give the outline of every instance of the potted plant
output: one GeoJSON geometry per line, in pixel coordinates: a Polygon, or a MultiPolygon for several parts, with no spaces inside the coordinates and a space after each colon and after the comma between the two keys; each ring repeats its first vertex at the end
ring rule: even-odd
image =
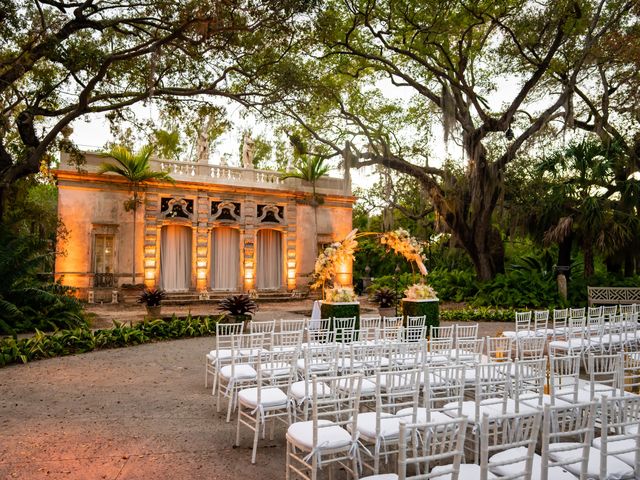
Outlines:
{"type": "Polygon", "coordinates": [[[388,287],[381,287],[374,292],[372,299],[378,306],[379,315],[382,317],[388,316],[387,317],[393,316],[397,313],[395,308],[397,301],[397,293],[392,289],[388,287]]]}
{"type": "Polygon", "coordinates": [[[426,316],[426,322],[428,326],[439,326],[439,300],[437,297],[437,292],[430,285],[423,283],[418,283],[410,286],[405,290],[402,302],[402,309],[405,320],[407,316],[426,316]]]}
{"type": "Polygon", "coordinates": [[[235,321],[236,322],[247,321],[251,319],[251,315],[256,311],[258,307],[255,301],[246,294],[241,294],[237,295],[231,295],[221,300],[218,307],[220,311],[225,312],[227,320],[235,321]]]}
{"type": "Polygon", "coordinates": [[[157,288],[152,288],[150,289],[144,289],[137,299],[138,303],[144,304],[146,307],[148,316],[154,318],[160,318],[161,312],[161,301],[167,296],[164,290],[157,288]]]}

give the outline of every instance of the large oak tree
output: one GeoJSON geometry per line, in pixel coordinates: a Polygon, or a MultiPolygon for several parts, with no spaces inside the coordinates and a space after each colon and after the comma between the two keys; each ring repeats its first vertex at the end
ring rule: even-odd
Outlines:
{"type": "Polygon", "coordinates": [[[504,269],[504,251],[502,238],[492,219],[503,191],[503,173],[521,149],[526,148],[556,120],[562,125],[572,120],[572,98],[579,93],[576,88],[592,65],[595,52],[628,22],[633,12],[633,1],[571,0],[536,2],[525,0],[423,2],[414,0],[329,0],[324,4],[306,38],[299,45],[300,65],[307,73],[293,78],[287,70],[287,95],[277,112],[295,120],[319,146],[318,155],[341,155],[350,166],[380,164],[416,178],[441,219],[472,260],[479,278],[486,281],[504,269]],[[434,166],[425,145],[436,119],[443,122],[445,136],[463,148],[464,162],[434,166]],[[383,95],[381,89],[391,90],[392,85],[411,94],[410,102],[383,95]]]}
{"type": "Polygon", "coordinates": [[[198,102],[221,97],[252,105],[269,102],[271,91],[254,89],[254,80],[265,66],[275,64],[287,49],[296,15],[308,8],[307,2],[284,0],[257,2],[250,0],[155,0],[151,2],[136,0],[7,0],[0,7],[0,198],[4,201],[10,186],[18,179],[38,172],[50,164],[52,153],[58,148],[74,150],[63,134],[75,119],[109,111],[116,116],[126,107],[145,101],[176,102],[200,96],[198,102]]]}

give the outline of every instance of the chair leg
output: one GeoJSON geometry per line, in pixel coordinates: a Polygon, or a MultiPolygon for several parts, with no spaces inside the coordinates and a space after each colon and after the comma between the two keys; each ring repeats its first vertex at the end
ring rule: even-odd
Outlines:
{"type": "Polygon", "coordinates": [[[205,388],[209,387],[208,386],[208,370],[209,366],[208,364],[208,360],[205,356],[205,388]]]}
{"type": "Polygon", "coordinates": [[[238,405],[238,413],[236,429],[236,437],[235,441],[234,446],[238,447],[240,444],[240,435],[241,421],[241,417],[242,405],[238,405]]]}
{"type": "MultiPolygon", "coordinates": [[[[253,443],[252,458],[251,463],[254,464],[256,463],[256,458],[258,442],[259,435],[260,431],[260,427],[261,417],[260,410],[256,410],[255,427],[253,443]]],[[[238,414],[239,416],[239,411],[238,414]]]]}
{"type": "MultiPolygon", "coordinates": [[[[216,400],[216,412],[219,413],[220,411],[220,386],[217,386],[219,387],[215,390],[216,400]]],[[[215,388],[215,379],[214,380],[214,390],[215,388]]],[[[217,376],[215,377],[217,380],[217,376]]]]}
{"type": "Polygon", "coordinates": [[[291,446],[288,440],[286,442],[286,449],[285,470],[285,480],[290,480],[290,464],[291,446]]]}
{"type": "Polygon", "coordinates": [[[234,406],[235,391],[232,387],[228,401],[227,415],[226,419],[226,423],[230,422],[232,410],[234,406]]]}

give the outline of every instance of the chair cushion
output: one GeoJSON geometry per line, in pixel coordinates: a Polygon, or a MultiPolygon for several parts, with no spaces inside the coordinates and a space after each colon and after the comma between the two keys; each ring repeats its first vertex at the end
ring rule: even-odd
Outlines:
{"type": "MultiPolygon", "coordinates": [[[[321,418],[318,422],[318,426],[323,428],[318,428],[317,449],[336,449],[343,448],[348,449],[352,445],[351,436],[346,430],[330,421],[321,418]]],[[[295,422],[288,427],[286,436],[288,441],[290,441],[296,445],[309,451],[313,450],[313,421],[306,421],[302,422],[295,422]]]]}
{"type": "Polygon", "coordinates": [[[578,349],[586,347],[588,343],[588,341],[578,338],[574,338],[565,341],[561,340],[552,341],[548,343],[549,349],[568,350],[578,349]]]}
{"type": "Polygon", "coordinates": [[[398,477],[399,478],[397,474],[378,474],[380,475],[376,475],[364,477],[360,477],[360,480],[398,480],[398,477]]]}
{"type": "MultiPolygon", "coordinates": [[[[459,477],[460,480],[477,480],[481,478],[481,469],[479,465],[471,464],[460,464],[459,477]]],[[[438,476],[438,472],[446,472],[452,467],[450,466],[436,466],[431,473],[437,475],[432,478],[435,480],[450,480],[452,475],[448,473],[438,476]]],[[[498,477],[490,471],[488,474],[487,479],[497,479],[498,477]]]]}
{"type": "Polygon", "coordinates": [[[250,365],[246,364],[236,364],[234,369],[232,365],[226,365],[220,369],[220,375],[225,378],[230,379],[232,376],[236,379],[252,379],[257,377],[257,373],[255,369],[250,365]]]}
{"type": "MultiPolygon", "coordinates": [[[[469,422],[474,422],[476,423],[480,421],[484,413],[488,413],[491,417],[501,413],[501,406],[498,402],[503,400],[495,398],[495,404],[493,399],[487,399],[482,401],[486,404],[481,404],[479,410],[479,418],[476,420],[476,412],[475,401],[466,401],[462,403],[462,410],[461,415],[468,417],[469,422]]],[[[458,406],[457,402],[450,402],[443,406],[444,413],[453,418],[457,418],[458,416],[457,408],[458,406]]]]}
{"type": "MultiPolygon", "coordinates": [[[[506,462],[512,459],[526,457],[527,451],[526,447],[518,447],[502,451],[490,457],[489,461],[492,463],[506,462]]],[[[518,462],[495,467],[490,470],[501,477],[511,477],[523,473],[526,463],[526,459],[518,462]]],[[[551,467],[549,471],[548,480],[576,480],[575,476],[560,467],[551,467]]],[[[540,480],[541,476],[541,459],[540,455],[534,453],[533,459],[531,480],[540,480]]]]}
{"type": "MultiPolygon", "coordinates": [[[[306,386],[307,382],[303,380],[303,381],[294,382],[290,387],[290,391],[294,398],[300,400],[306,398],[307,395],[306,390],[306,386]]],[[[331,394],[330,388],[327,384],[323,383],[318,383],[318,396],[326,396],[331,394]]],[[[308,395],[310,399],[313,393],[312,389],[312,385],[310,382],[308,385],[308,395]]]]}
{"type": "Polygon", "coordinates": [[[218,350],[211,350],[206,356],[209,361],[213,362],[218,359],[226,359],[231,357],[231,350],[229,349],[222,349],[218,350]]]}
{"type": "MultiPolygon", "coordinates": [[[[376,432],[376,412],[367,412],[358,414],[357,419],[357,428],[361,436],[371,439],[375,439],[377,437],[376,432]]],[[[400,419],[393,415],[388,413],[381,413],[380,428],[380,437],[387,438],[394,438],[399,435],[400,419]]]]}
{"type": "MultiPolygon", "coordinates": [[[[607,464],[607,479],[612,480],[616,480],[628,478],[633,478],[633,468],[613,456],[608,456],[606,460],[607,464]]],[[[571,449],[563,451],[553,451],[554,444],[550,445],[549,455],[552,460],[561,461],[569,460],[579,458],[582,454],[582,444],[578,443],[562,443],[563,448],[574,445],[576,449],[571,449]]],[[[600,457],[601,453],[599,449],[592,447],[589,451],[589,457],[587,471],[588,478],[600,478],[600,457]]],[[[577,476],[580,474],[580,462],[562,466],[567,470],[577,476]]]]}
{"type": "Polygon", "coordinates": [[[291,367],[279,362],[268,362],[260,365],[261,370],[263,375],[269,377],[287,377],[291,372],[291,367]]]}
{"type": "MultiPolygon", "coordinates": [[[[317,363],[312,363],[310,366],[310,370],[313,371],[325,371],[330,369],[330,365],[326,363],[319,362],[317,363]]],[[[305,370],[306,368],[306,362],[304,358],[302,358],[297,360],[296,364],[297,368],[301,370],[305,370]]]]}
{"type": "MultiPolygon", "coordinates": [[[[271,408],[276,407],[286,407],[288,402],[287,396],[281,389],[272,387],[268,388],[263,387],[260,392],[261,396],[261,403],[263,407],[271,408]]],[[[241,404],[255,408],[257,405],[258,388],[241,389],[238,393],[238,398],[241,404]]]]}
{"type": "MultiPolygon", "coordinates": [[[[636,454],[635,449],[636,443],[635,439],[630,438],[626,438],[622,435],[608,436],[607,447],[607,454],[614,456],[628,465],[634,467],[636,454]],[[626,453],[619,453],[624,452],[626,453]]],[[[600,450],[602,444],[601,437],[593,439],[592,445],[600,450]]]]}
{"type": "MultiPolygon", "coordinates": [[[[414,423],[411,418],[413,414],[413,408],[409,407],[400,410],[396,412],[396,417],[402,421],[406,423],[414,423]]],[[[452,417],[445,414],[445,413],[438,411],[431,411],[431,417],[430,422],[450,422],[452,417]]],[[[427,409],[423,407],[417,408],[416,423],[427,423],[427,409]]]]}
{"type": "MultiPolygon", "coordinates": [[[[375,383],[368,379],[363,378],[361,384],[361,392],[360,390],[361,395],[370,395],[376,392],[376,387],[375,383]]],[[[347,379],[339,379],[338,382],[338,388],[344,391],[350,386],[351,382],[347,379]]]]}

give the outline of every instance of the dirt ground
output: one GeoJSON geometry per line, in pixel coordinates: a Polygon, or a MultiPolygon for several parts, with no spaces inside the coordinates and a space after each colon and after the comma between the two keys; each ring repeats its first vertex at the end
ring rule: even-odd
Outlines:
{"type": "MultiPolygon", "coordinates": [[[[284,428],[277,430],[274,441],[261,440],[256,466],[250,464],[251,433],[243,429],[241,446],[234,450],[235,423],[225,424],[223,413],[216,414],[214,399],[204,385],[204,353],[213,348],[213,338],[198,338],[149,344],[121,349],[98,351],[80,355],[50,359],[0,369],[0,479],[212,479],[275,480],[284,478],[284,428]]],[[[309,306],[301,302],[276,306],[262,305],[259,318],[286,318],[295,315],[294,311],[309,306]]],[[[502,323],[481,323],[480,335],[491,335],[505,328],[502,323]]],[[[97,317],[124,319],[121,311],[105,308],[97,317]]],[[[125,316],[142,314],[141,308],[136,306],[140,311],[125,312],[125,316]]]]}

